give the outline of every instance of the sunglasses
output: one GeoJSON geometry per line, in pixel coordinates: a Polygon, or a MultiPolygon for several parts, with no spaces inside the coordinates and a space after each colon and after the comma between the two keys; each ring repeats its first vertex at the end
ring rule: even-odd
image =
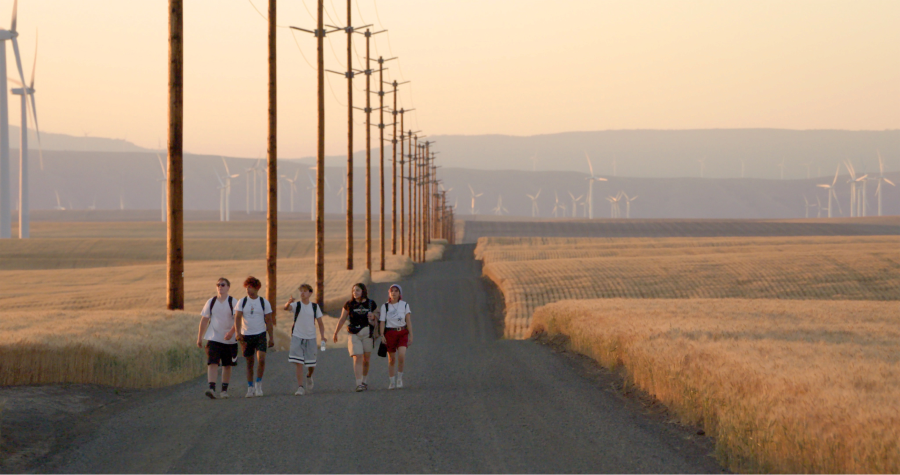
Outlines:
{"type": "Polygon", "coordinates": [[[217,283],[217,287],[226,287],[229,286],[225,283],[217,283]]]}

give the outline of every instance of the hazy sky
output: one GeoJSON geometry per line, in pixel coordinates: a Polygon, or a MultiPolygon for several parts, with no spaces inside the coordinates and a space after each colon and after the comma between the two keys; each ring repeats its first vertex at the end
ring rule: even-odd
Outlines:
{"type": "MultiPolygon", "coordinates": [[[[400,106],[418,109],[407,115],[407,127],[429,134],[500,134],[523,135],[601,129],[777,128],[900,129],[900,1],[702,0],[629,1],[429,0],[352,0],[354,24],[371,23],[390,32],[373,37],[372,55],[397,56],[384,79],[412,80],[400,93],[400,106]]],[[[149,148],[165,142],[167,89],[167,1],[20,0],[18,22],[25,74],[30,75],[37,27],[41,31],[36,83],[39,123],[44,131],[125,139],[149,148]]],[[[266,22],[252,6],[265,13],[267,0],[185,0],[185,151],[251,157],[264,155],[266,129],[266,22]]],[[[286,158],[315,154],[315,39],[310,35],[279,28],[279,156],[286,158]]],[[[331,74],[326,85],[326,154],[335,155],[346,152],[346,79],[331,74]]],[[[279,2],[278,24],[314,28],[315,0],[279,2]]],[[[342,71],[346,66],[346,34],[334,33],[325,42],[325,67],[342,71]]],[[[325,0],[327,23],[345,24],[347,0],[325,0]]],[[[0,0],[0,25],[9,25],[13,0],[0,0]]],[[[355,150],[364,148],[363,113],[357,112],[355,150]]],[[[364,79],[355,80],[355,103],[364,106],[364,79]]],[[[19,124],[19,101],[10,101],[10,123],[19,124]]],[[[17,76],[11,46],[7,54],[9,76],[17,76]]],[[[364,58],[365,38],[355,34],[356,51],[364,58]]]]}

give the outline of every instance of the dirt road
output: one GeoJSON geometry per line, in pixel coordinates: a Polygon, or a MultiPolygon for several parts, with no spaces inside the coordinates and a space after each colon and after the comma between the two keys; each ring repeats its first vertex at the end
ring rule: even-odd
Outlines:
{"type": "MultiPolygon", "coordinates": [[[[641,412],[641,406],[617,394],[602,377],[585,377],[572,358],[560,356],[547,346],[531,341],[499,340],[491,313],[491,296],[481,278],[480,263],[472,259],[473,246],[455,246],[441,262],[422,265],[402,285],[413,312],[415,330],[402,390],[387,390],[387,361],[374,355],[369,391],[355,394],[350,360],[345,349],[331,349],[320,355],[313,394],[296,398],[294,377],[285,352],[270,354],[262,398],[243,399],[242,376],[233,381],[232,400],[205,399],[205,378],[166,389],[143,392],[88,416],[96,418],[93,426],[34,469],[43,472],[380,472],[718,472],[722,470],[708,454],[710,444],[695,440],[687,431],[641,412]]],[[[387,287],[379,284],[371,293],[381,303],[387,287]]],[[[242,365],[234,374],[243,375],[242,365]]]]}

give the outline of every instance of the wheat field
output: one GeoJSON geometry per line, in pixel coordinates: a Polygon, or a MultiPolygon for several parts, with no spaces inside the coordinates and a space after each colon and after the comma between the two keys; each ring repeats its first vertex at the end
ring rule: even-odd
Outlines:
{"type": "Polygon", "coordinates": [[[504,295],[506,305],[505,336],[513,338],[526,338],[533,312],[540,306],[561,300],[607,298],[723,298],[829,300],[900,300],[900,237],[893,236],[865,237],[660,238],[481,238],[476,249],[476,256],[484,261],[483,273],[497,284],[504,295]]]}
{"type": "MultiPolygon", "coordinates": [[[[177,383],[205,373],[205,353],[195,345],[200,310],[207,299],[215,295],[215,279],[224,276],[232,281],[232,296],[244,297],[243,278],[253,274],[265,282],[265,237],[250,240],[245,226],[233,226],[229,223],[186,223],[185,312],[165,310],[166,280],[165,241],[154,236],[160,229],[159,223],[34,223],[35,239],[6,241],[0,251],[0,304],[4,309],[0,329],[6,337],[0,347],[0,385],[72,382],[132,387],[150,387],[177,383]]],[[[337,319],[327,314],[339,312],[354,283],[395,280],[414,271],[412,262],[406,256],[387,256],[386,271],[365,271],[364,243],[355,243],[355,271],[343,270],[346,260],[343,240],[326,240],[325,316],[326,332],[332,332],[337,319]]],[[[279,240],[278,298],[272,307],[280,307],[301,283],[315,284],[314,244],[311,240],[279,240]]],[[[276,341],[281,349],[287,349],[289,325],[276,325],[276,341]]],[[[435,242],[427,255],[430,260],[441,257],[443,243],[435,242]]],[[[377,247],[372,262],[377,266],[377,247]]]]}
{"type": "Polygon", "coordinates": [[[733,471],[800,473],[900,473],[900,315],[896,302],[739,299],[599,299],[557,302],[537,309],[531,330],[567,336],[570,347],[597,360],[606,367],[623,369],[629,381],[664,403],[686,422],[700,425],[716,438],[718,459],[733,471]]]}

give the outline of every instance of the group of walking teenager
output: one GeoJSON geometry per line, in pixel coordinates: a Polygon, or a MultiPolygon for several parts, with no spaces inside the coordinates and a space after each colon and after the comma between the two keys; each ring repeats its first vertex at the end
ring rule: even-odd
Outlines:
{"type": "MultiPolygon", "coordinates": [[[[267,351],[275,346],[274,315],[271,304],[259,294],[262,282],[252,276],[243,281],[247,296],[238,300],[230,295],[230,281],[223,277],[216,281],[216,296],[207,300],[202,310],[197,340],[198,348],[206,341],[208,388],[205,393],[210,399],[227,398],[232,367],[237,365],[239,348],[246,360],[247,390],[245,397],[258,397],[263,395],[262,381],[265,372],[267,351]],[[220,366],[222,370],[221,390],[216,393],[216,382],[220,366]]],[[[379,355],[388,357],[389,389],[402,388],[406,351],[413,339],[410,307],[402,298],[402,287],[396,284],[390,287],[387,302],[380,306],[368,296],[366,284],[358,283],[352,286],[351,297],[344,305],[332,338],[335,343],[345,324],[348,335],[348,351],[352,359],[357,392],[367,390],[371,353],[378,347],[379,355]]],[[[325,329],[322,309],[311,300],[313,289],[308,283],[299,287],[299,301],[291,296],[282,308],[292,316],[291,339],[288,360],[295,365],[297,388],[295,395],[302,396],[312,391],[319,348],[316,339],[317,329],[321,344],[321,350],[325,350],[325,329]]]]}

